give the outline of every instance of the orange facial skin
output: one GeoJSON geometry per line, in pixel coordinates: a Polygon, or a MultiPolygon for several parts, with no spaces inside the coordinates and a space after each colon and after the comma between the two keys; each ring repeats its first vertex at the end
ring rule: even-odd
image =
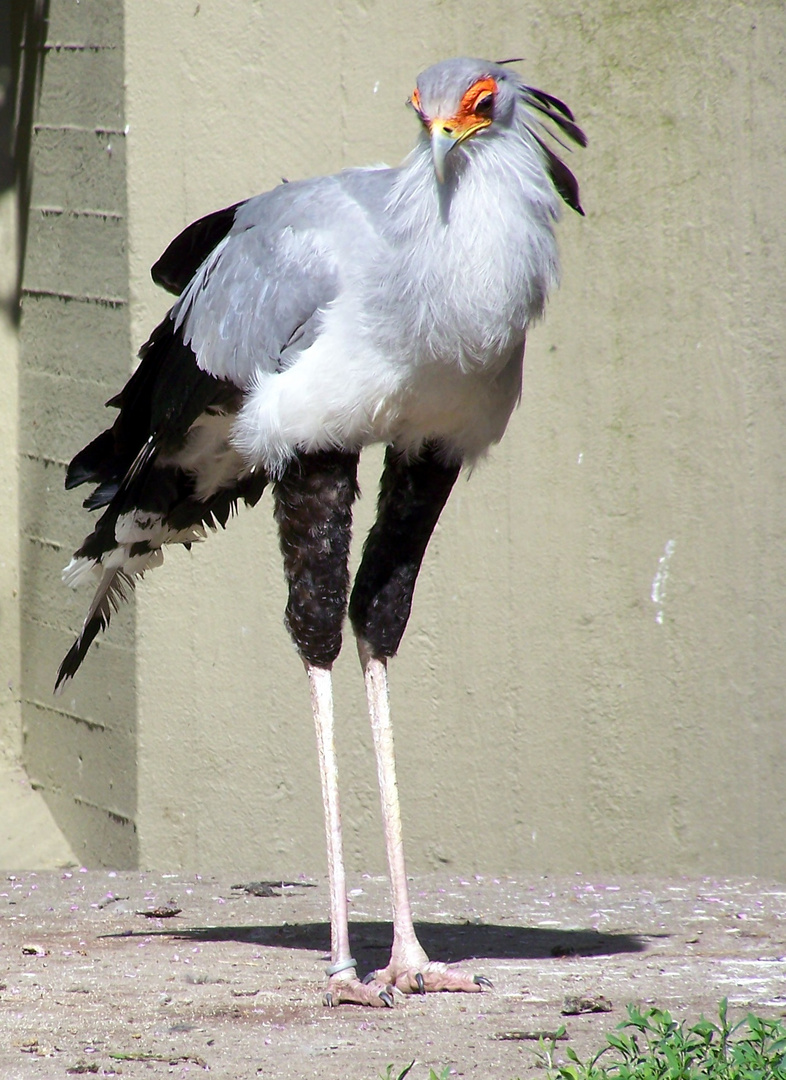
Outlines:
{"type": "Polygon", "coordinates": [[[492,123],[494,102],[497,86],[495,79],[487,77],[477,81],[464,94],[454,116],[431,118],[427,117],[423,111],[417,89],[415,89],[410,100],[413,107],[431,134],[436,130],[459,143],[492,123]]]}

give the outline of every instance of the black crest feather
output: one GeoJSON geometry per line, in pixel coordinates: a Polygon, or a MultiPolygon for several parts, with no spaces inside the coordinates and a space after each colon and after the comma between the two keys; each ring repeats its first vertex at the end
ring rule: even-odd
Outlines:
{"type": "MultiPolygon", "coordinates": [[[[532,87],[523,87],[522,95],[526,104],[552,123],[568,138],[582,147],[587,146],[587,136],[576,123],[573,113],[567,105],[559,99],[532,87]]],[[[544,154],[549,175],[559,195],[574,210],[584,217],[584,212],[581,206],[578,181],[570,169],[530,126],[529,130],[544,154]]],[[[540,125],[548,135],[567,150],[571,149],[554,132],[541,122],[540,125]]]]}
{"type": "Polygon", "coordinates": [[[557,192],[570,207],[584,217],[584,211],[580,203],[579,186],[575,176],[565,164],[545,143],[541,138],[533,133],[534,137],[545,154],[548,172],[557,192]]]}

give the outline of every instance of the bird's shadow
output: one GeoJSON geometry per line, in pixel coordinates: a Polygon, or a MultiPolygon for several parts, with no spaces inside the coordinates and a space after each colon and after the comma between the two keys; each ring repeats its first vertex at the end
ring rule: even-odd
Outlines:
{"type": "MultiPolygon", "coordinates": [[[[558,929],[468,922],[456,923],[416,922],[415,927],[419,940],[429,955],[444,962],[457,963],[475,958],[521,960],[601,956],[645,951],[650,936],[631,933],[604,933],[589,929],[558,929]]],[[[144,937],[159,936],[196,942],[232,941],[277,948],[310,950],[330,955],[330,925],[326,922],[301,922],[282,925],[237,925],[137,930],[108,937],[144,937]]],[[[384,965],[392,943],[392,926],[388,921],[353,921],[350,926],[352,950],[361,974],[384,965]]]]}

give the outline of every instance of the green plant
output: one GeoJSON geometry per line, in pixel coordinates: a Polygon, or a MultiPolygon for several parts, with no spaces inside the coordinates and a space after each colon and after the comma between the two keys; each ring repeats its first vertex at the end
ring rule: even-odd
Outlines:
{"type": "MultiPolygon", "coordinates": [[[[395,1067],[392,1063],[388,1065],[384,1074],[381,1080],[403,1080],[414,1066],[416,1062],[413,1060],[410,1064],[404,1067],[401,1072],[395,1073],[395,1067]]],[[[449,1080],[450,1074],[450,1066],[445,1066],[438,1075],[433,1069],[429,1069],[429,1075],[428,1080],[449,1080]]]]}
{"type": "Polygon", "coordinates": [[[403,1080],[414,1066],[415,1061],[413,1060],[398,1073],[394,1075],[395,1066],[391,1064],[388,1065],[384,1074],[381,1080],[403,1080]]]}
{"type": "Polygon", "coordinates": [[[674,1020],[668,1012],[655,1008],[642,1012],[634,1005],[628,1006],[628,1019],[618,1027],[617,1031],[606,1036],[608,1045],[587,1062],[583,1062],[569,1045],[565,1051],[569,1064],[555,1064],[554,1056],[557,1039],[564,1035],[564,1026],[550,1043],[540,1045],[539,1056],[546,1068],[549,1080],[786,1080],[786,1028],[781,1021],[762,1019],[750,1013],[735,1025],[729,1023],[727,998],[719,1005],[719,1020],[717,1024],[703,1018],[691,1027],[674,1020]]]}

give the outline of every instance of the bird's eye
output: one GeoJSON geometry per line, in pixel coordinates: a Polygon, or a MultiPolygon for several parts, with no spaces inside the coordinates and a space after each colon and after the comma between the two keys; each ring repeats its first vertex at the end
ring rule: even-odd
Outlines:
{"type": "Polygon", "coordinates": [[[494,94],[488,91],[487,93],[480,95],[474,106],[474,113],[481,116],[488,117],[493,114],[494,102],[494,94]]]}

